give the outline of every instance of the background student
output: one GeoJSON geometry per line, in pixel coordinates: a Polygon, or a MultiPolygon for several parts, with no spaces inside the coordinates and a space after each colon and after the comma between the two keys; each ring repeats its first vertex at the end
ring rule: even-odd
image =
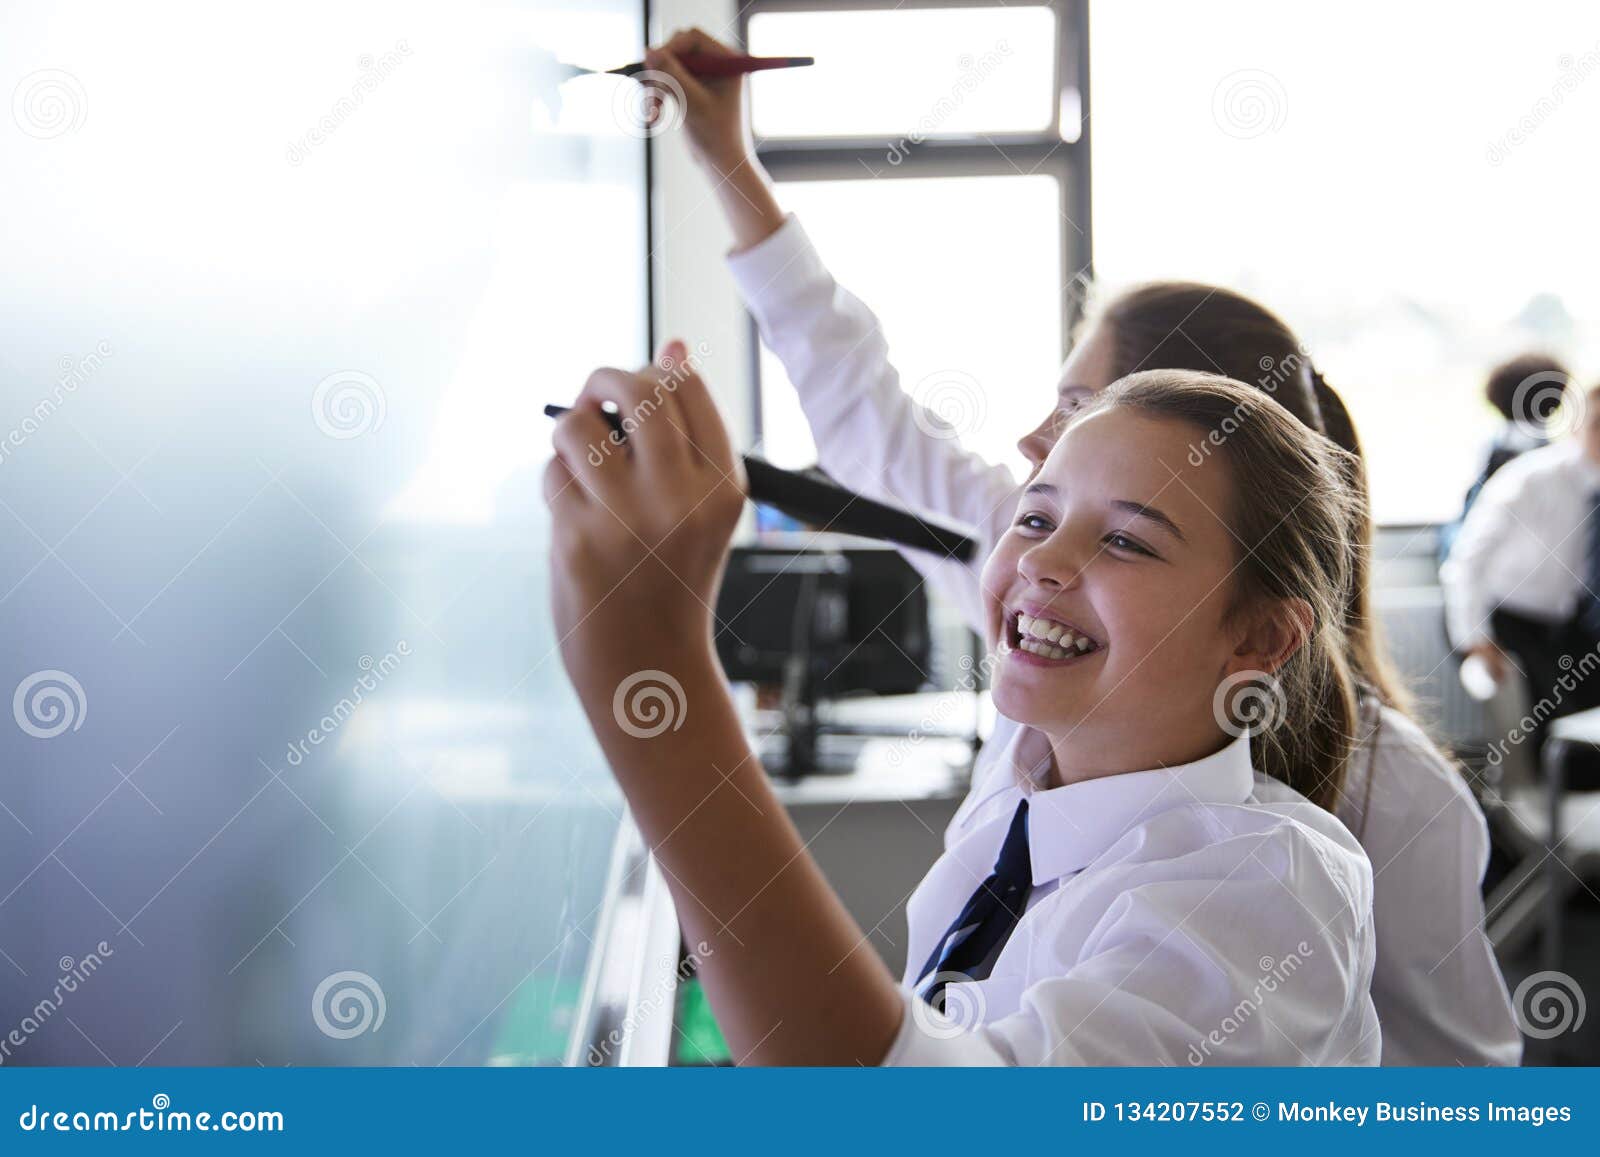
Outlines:
{"type": "MultiPolygon", "coordinates": [[[[1543,744],[1548,720],[1600,705],[1600,680],[1581,676],[1589,667],[1578,663],[1600,647],[1600,386],[1588,391],[1586,416],[1578,435],[1516,457],[1487,481],[1467,517],[1441,573],[1452,640],[1460,650],[1483,661],[1498,681],[1521,671],[1538,720],[1533,736],[1536,749],[1543,744]]],[[[1571,763],[1575,783],[1586,784],[1600,778],[1595,760],[1575,753],[1571,763]]]]}
{"type": "Polygon", "coordinates": [[[1439,557],[1441,564],[1448,555],[1462,524],[1486,482],[1503,466],[1522,453],[1548,444],[1548,421],[1564,404],[1571,387],[1571,375],[1565,365],[1547,354],[1527,353],[1498,364],[1489,372],[1483,395],[1504,420],[1485,447],[1483,464],[1466,494],[1459,518],[1439,528],[1439,557]]]}
{"type": "Polygon", "coordinates": [[[1485,397],[1504,419],[1485,450],[1485,462],[1467,495],[1463,515],[1468,510],[1485,483],[1503,466],[1521,454],[1549,443],[1548,423],[1564,403],[1571,388],[1571,373],[1563,363],[1547,354],[1529,353],[1513,358],[1494,367],[1485,383],[1485,397]]]}
{"type": "MultiPolygon", "coordinates": [[[[1309,428],[1327,433],[1351,453],[1356,568],[1345,617],[1348,644],[1364,693],[1360,751],[1336,807],[1375,864],[1379,959],[1372,993],[1385,1026],[1384,1061],[1390,1064],[1517,1064],[1522,1044],[1503,979],[1485,934],[1481,885],[1490,847],[1485,819],[1460,774],[1406,714],[1408,699],[1386,661],[1372,614],[1367,552],[1372,530],[1358,443],[1350,416],[1286,324],[1255,302],[1219,287],[1169,282],[1140,287],[1111,300],[1082,332],[1063,368],[1048,414],[1018,445],[1035,469],[1044,461],[1066,416],[1116,379],[1138,369],[1167,368],[1217,372],[1260,386],[1309,428]]],[[[989,545],[1006,533],[1018,492],[1011,472],[963,449],[955,438],[930,434],[939,424],[902,391],[878,322],[867,307],[835,282],[796,218],[783,212],[752,148],[743,108],[742,78],[702,83],[681,69],[678,53],[729,51],[699,30],[687,30],[647,54],[647,64],[672,75],[684,93],[690,150],[705,169],[735,236],[729,268],[768,345],[782,361],[810,423],[823,468],[849,486],[977,526],[989,545]]],[[[907,555],[981,630],[980,561],[970,564],[907,555]]],[[[996,764],[986,749],[974,773],[974,789],[947,833],[947,846],[982,815],[983,786],[996,764]]]]}
{"type": "Polygon", "coordinates": [[[750,749],[714,653],[711,606],[742,501],[737,461],[708,391],[696,376],[682,381],[618,456],[586,453],[609,435],[602,404],[630,412],[660,390],[656,374],[599,370],[557,426],[545,486],[553,524],[553,601],[563,660],[640,829],[667,877],[687,943],[705,945],[699,968],[721,1027],[740,1061],[830,1064],[1374,1064],[1380,1031],[1368,991],[1374,959],[1370,866],[1358,843],[1329,811],[1347,767],[1358,710],[1341,628],[1351,557],[1349,463],[1262,393],[1215,376],[1159,372],[1129,377],[1091,402],[1048,457],[984,570],[984,611],[1001,721],[989,744],[1006,754],[991,788],[1000,810],[951,843],[910,900],[908,973],[899,987],[808,854],[750,749]],[[1271,676],[1283,688],[1284,726],[1248,733],[1215,707],[1219,691],[1271,676]],[[672,727],[630,727],[626,696],[642,672],[677,689],[672,727]],[[1188,452],[1231,416],[1238,428],[1198,464],[1188,452]],[[1293,957],[1288,980],[1274,962],[1293,957]]]}

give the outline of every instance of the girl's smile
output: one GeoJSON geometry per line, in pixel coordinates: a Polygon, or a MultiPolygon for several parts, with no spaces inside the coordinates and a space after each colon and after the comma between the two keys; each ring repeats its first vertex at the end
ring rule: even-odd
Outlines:
{"type": "Polygon", "coordinates": [[[1031,604],[1009,612],[1005,620],[1005,633],[1001,641],[1002,655],[1012,661],[1048,667],[1069,665],[1097,656],[1103,649],[1103,644],[1087,632],[1037,604],[1031,604]]]}

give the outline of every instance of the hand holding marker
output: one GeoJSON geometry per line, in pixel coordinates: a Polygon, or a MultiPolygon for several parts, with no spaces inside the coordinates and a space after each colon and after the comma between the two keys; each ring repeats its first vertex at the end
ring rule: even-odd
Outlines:
{"type": "MultiPolygon", "coordinates": [[[[823,530],[876,539],[964,561],[972,559],[976,548],[972,539],[962,533],[815,478],[784,470],[757,456],[743,455],[749,498],[823,530]]],[[[618,446],[625,443],[622,416],[613,410],[602,410],[602,415],[613,430],[618,446]]],[[[556,418],[568,412],[568,407],[553,404],[544,406],[545,415],[556,418]]]]}
{"type": "Polygon", "coordinates": [[[634,78],[659,98],[653,105],[647,106],[645,127],[654,126],[661,110],[660,98],[670,91],[679,101],[687,101],[691,95],[686,89],[695,88],[697,96],[705,95],[696,82],[734,80],[750,72],[805,67],[816,63],[811,56],[755,56],[735,52],[697,30],[677,33],[666,45],[647,48],[645,59],[606,70],[594,69],[558,62],[557,67],[566,74],[564,79],[593,75],[611,75],[634,78]]]}

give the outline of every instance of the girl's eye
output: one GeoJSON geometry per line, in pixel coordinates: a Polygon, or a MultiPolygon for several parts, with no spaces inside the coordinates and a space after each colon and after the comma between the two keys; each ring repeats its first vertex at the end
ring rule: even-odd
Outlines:
{"type": "Polygon", "coordinates": [[[1155,557],[1153,553],[1141,544],[1119,532],[1112,532],[1106,536],[1104,540],[1106,544],[1120,550],[1124,550],[1148,556],[1155,557]]]}
{"type": "Polygon", "coordinates": [[[1044,516],[1036,513],[1023,513],[1017,519],[1014,525],[1021,528],[1047,534],[1052,530],[1052,526],[1044,516]]]}

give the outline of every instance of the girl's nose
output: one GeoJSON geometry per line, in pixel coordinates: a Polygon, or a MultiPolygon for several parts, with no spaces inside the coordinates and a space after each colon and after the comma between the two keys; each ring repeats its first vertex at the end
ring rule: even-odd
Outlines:
{"type": "Polygon", "coordinates": [[[1057,407],[1050,412],[1043,421],[1017,443],[1018,449],[1035,470],[1043,463],[1059,438],[1069,415],[1067,410],[1057,407]]]}
{"type": "Polygon", "coordinates": [[[1049,453],[1054,443],[1053,432],[1057,415],[1053,412],[1048,418],[1017,443],[1017,448],[1032,467],[1036,468],[1041,465],[1049,453]]]}
{"type": "Polygon", "coordinates": [[[1041,587],[1066,588],[1076,585],[1087,562],[1087,554],[1075,546],[1066,528],[1058,528],[1055,532],[1023,553],[1018,562],[1018,572],[1030,584],[1041,587]]]}

